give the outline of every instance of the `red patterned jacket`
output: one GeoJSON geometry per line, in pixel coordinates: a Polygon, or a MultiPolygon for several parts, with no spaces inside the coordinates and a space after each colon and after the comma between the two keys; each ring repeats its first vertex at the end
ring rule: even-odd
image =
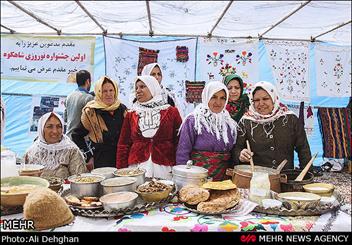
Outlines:
{"type": "Polygon", "coordinates": [[[117,148],[116,163],[116,168],[124,168],[134,164],[141,163],[147,161],[151,153],[151,158],[154,163],[167,166],[171,166],[175,165],[176,159],[176,152],[178,141],[178,131],[182,121],[181,117],[177,108],[171,106],[166,109],[160,111],[161,116],[159,128],[153,138],[144,138],[138,126],[138,121],[139,117],[136,112],[128,112],[124,120],[117,148]]]}

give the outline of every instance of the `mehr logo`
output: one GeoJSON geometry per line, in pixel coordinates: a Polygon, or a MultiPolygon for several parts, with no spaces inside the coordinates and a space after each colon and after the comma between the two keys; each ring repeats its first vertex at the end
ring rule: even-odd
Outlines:
{"type": "Polygon", "coordinates": [[[33,220],[15,219],[11,219],[7,220],[1,220],[1,229],[4,230],[33,230],[35,229],[33,220]]]}

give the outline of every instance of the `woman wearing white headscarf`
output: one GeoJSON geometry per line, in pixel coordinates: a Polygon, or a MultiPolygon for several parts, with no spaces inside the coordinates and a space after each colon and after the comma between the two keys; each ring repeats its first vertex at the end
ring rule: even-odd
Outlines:
{"type": "Polygon", "coordinates": [[[64,123],[62,118],[54,112],[45,113],[39,120],[38,125],[38,137],[26,152],[24,156],[26,164],[39,164],[44,166],[44,170],[41,176],[43,177],[48,176],[56,176],[64,179],[71,175],[84,173],[88,171],[86,167],[83,155],[79,149],[67,136],[63,134],[63,127],[64,123]]]}
{"type": "Polygon", "coordinates": [[[162,99],[161,88],[157,80],[151,76],[137,76],[134,83],[137,101],[133,105],[132,110],[127,112],[123,125],[117,149],[116,164],[117,168],[136,167],[140,167],[146,169],[146,177],[155,177],[165,179],[171,179],[171,166],[175,165],[175,160],[176,148],[178,140],[178,130],[182,120],[177,108],[171,106],[162,99]]]}
{"type": "Polygon", "coordinates": [[[187,116],[181,127],[180,134],[180,138],[176,155],[176,160],[177,164],[186,164],[188,160],[193,160],[193,164],[208,169],[209,176],[216,180],[221,180],[225,178],[225,173],[227,168],[230,164],[231,150],[236,142],[236,128],[237,124],[231,117],[229,113],[225,108],[228,100],[229,94],[227,87],[222,82],[208,82],[202,93],[202,103],[197,106],[194,111],[187,116]]]}
{"type": "MultiPolygon", "coordinates": [[[[141,76],[152,76],[159,82],[161,89],[161,94],[164,101],[168,104],[172,106],[175,106],[175,99],[168,89],[161,84],[163,77],[163,73],[161,67],[158,63],[151,63],[144,66],[142,72],[141,71],[141,76]]],[[[135,99],[133,102],[134,102],[137,100],[135,99]]]]}
{"type": "Polygon", "coordinates": [[[299,122],[298,117],[284,105],[280,101],[275,87],[269,82],[263,81],[256,83],[249,94],[250,104],[249,110],[243,116],[239,124],[238,136],[236,146],[233,152],[233,157],[236,164],[244,163],[248,163],[251,157],[256,165],[273,168],[276,168],[284,159],[288,160],[285,169],[294,169],[294,150],[298,153],[299,160],[301,169],[305,166],[311,158],[311,154],[303,124],[299,122]],[[252,152],[249,152],[246,148],[246,139],[250,142],[252,152]]]}

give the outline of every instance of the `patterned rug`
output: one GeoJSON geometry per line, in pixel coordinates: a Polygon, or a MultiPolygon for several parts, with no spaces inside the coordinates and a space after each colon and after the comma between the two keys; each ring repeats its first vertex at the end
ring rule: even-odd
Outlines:
{"type": "Polygon", "coordinates": [[[323,137],[323,143],[324,153],[323,157],[332,158],[338,158],[338,159],[351,157],[351,131],[350,127],[351,123],[351,112],[350,108],[318,108],[318,117],[320,129],[323,137]]]}

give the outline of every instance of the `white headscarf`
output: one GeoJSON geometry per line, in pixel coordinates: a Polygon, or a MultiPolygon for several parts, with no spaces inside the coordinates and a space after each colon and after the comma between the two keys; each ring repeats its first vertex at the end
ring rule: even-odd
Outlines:
{"type": "Polygon", "coordinates": [[[160,124],[160,111],[168,108],[169,106],[162,98],[161,92],[162,92],[159,82],[153,77],[148,75],[149,76],[137,76],[134,82],[134,88],[136,85],[137,81],[141,81],[145,83],[153,97],[148,101],[142,103],[137,100],[133,105],[131,110],[136,112],[139,116],[139,120],[138,122],[139,128],[142,134],[146,138],[152,138],[155,134],[159,128],[160,124]]]}
{"type": "Polygon", "coordinates": [[[161,66],[157,63],[152,63],[145,65],[142,70],[141,75],[142,76],[149,75],[147,76],[151,75],[152,70],[157,66],[157,68],[158,66],[160,70],[162,75],[163,75],[163,72],[161,66]]]}
{"type": "Polygon", "coordinates": [[[250,120],[260,124],[276,121],[275,120],[282,116],[290,114],[294,114],[294,112],[290,111],[286,106],[279,101],[278,93],[277,92],[275,86],[268,82],[264,81],[259,81],[261,82],[256,83],[252,89],[251,87],[251,91],[248,95],[250,100],[250,105],[249,109],[244,115],[242,118],[250,120]],[[253,93],[257,87],[260,87],[264,89],[270,96],[274,104],[274,107],[272,112],[268,115],[263,115],[257,112],[255,109],[253,101],[253,93]]]}
{"type": "Polygon", "coordinates": [[[53,115],[57,117],[60,121],[63,129],[64,127],[64,122],[60,115],[54,112],[50,112],[45,114],[39,119],[38,124],[38,137],[32,145],[27,151],[27,155],[29,162],[33,162],[38,161],[37,164],[43,165],[46,169],[50,170],[54,170],[60,165],[67,165],[66,159],[67,152],[73,149],[79,149],[69,138],[69,137],[63,134],[60,142],[52,144],[47,143],[44,137],[44,127],[49,118],[53,115]]]}
{"type": "MultiPolygon", "coordinates": [[[[250,105],[249,110],[245,113],[241,119],[240,124],[244,123],[244,119],[250,120],[250,127],[251,131],[250,133],[254,141],[255,141],[253,136],[254,130],[258,125],[262,125],[264,131],[267,137],[271,134],[275,127],[273,122],[281,117],[283,117],[282,121],[282,125],[285,126],[287,122],[287,118],[286,115],[290,114],[294,114],[294,112],[290,111],[287,107],[279,101],[278,94],[275,87],[271,83],[264,81],[260,81],[254,85],[251,89],[250,93],[248,94],[250,101],[250,105]],[[269,95],[274,103],[274,107],[272,112],[268,115],[263,115],[259,113],[255,110],[253,99],[253,93],[257,87],[263,88],[269,95]]],[[[239,131],[242,135],[246,133],[245,127],[239,127],[239,131]]]]}
{"type": "Polygon", "coordinates": [[[237,123],[233,120],[228,112],[225,108],[228,101],[229,95],[228,89],[223,83],[218,81],[208,82],[202,92],[202,103],[197,106],[194,111],[187,116],[193,115],[195,119],[195,128],[198,135],[200,134],[203,126],[207,131],[216,136],[217,140],[223,139],[226,144],[229,143],[228,136],[228,128],[230,128],[232,136],[236,134],[237,123]],[[211,111],[208,105],[209,101],[213,95],[222,90],[224,90],[226,94],[226,100],[225,105],[222,111],[218,113],[215,113],[211,111]]]}
{"type": "MultiPolygon", "coordinates": [[[[160,71],[163,79],[164,75],[164,73],[161,67],[158,63],[151,63],[146,65],[145,65],[142,70],[141,75],[151,75],[152,71],[155,67],[157,67],[161,70],[160,71]]],[[[175,102],[175,99],[171,93],[164,87],[163,86],[160,81],[160,86],[162,90],[161,93],[163,99],[167,104],[168,100],[167,101],[169,95],[175,102]]]]}

